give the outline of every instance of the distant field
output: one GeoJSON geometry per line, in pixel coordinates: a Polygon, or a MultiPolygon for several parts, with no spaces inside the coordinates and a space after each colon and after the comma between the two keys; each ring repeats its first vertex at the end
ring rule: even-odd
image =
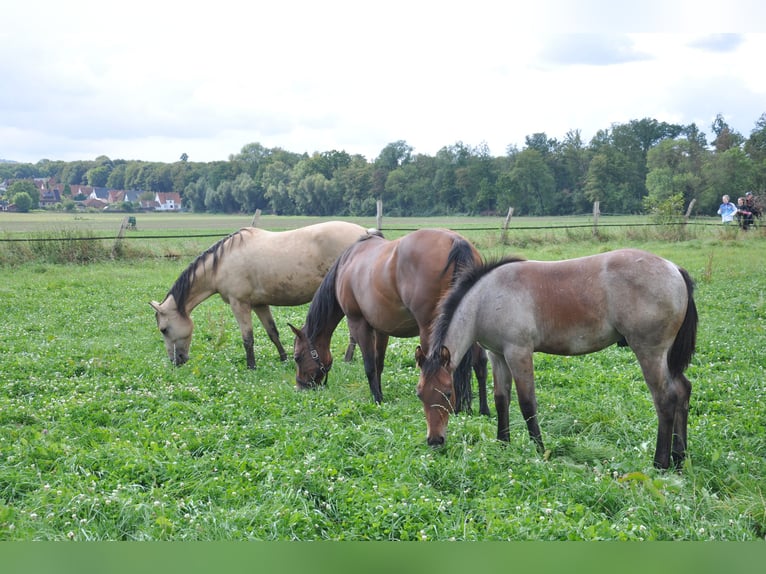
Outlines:
{"type": "MultiPolygon", "coordinates": [[[[659,233],[648,216],[602,216],[598,222],[598,233],[594,234],[593,216],[553,217],[512,217],[507,233],[503,233],[505,217],[453,216],[429,218],[382,218],[382,229],[387,238],[395,238],[421,227],[444,227],[458,231],[494,255],[503,252],[507,246],[544,248],[558,245],[583,242],[604,245],[612,241],[644,241],[663,237],[663,233],[674,235],[677,229],[672,228],[659,233]]],[[[137,219],[137,229],[124,232],[124,244],[131,254],[143,252],[152,255],[191,256],[229,233],[253,223],[253,216],[182,213],[155,213],[130,214],[137,219]]],[[[68,213],[39,211],[26,214],[0,213],[0,250],[3,239],[32,237],[37,239],[85,234],[110,241],[117,236],[126,214],[110,213],[68,213]]],[[[256,224],[264,229],[282,231],[336,218],[262,215],[256,224]]],[[[720,238],[724,230],[717,223],[717,218],[697,218],[682,232],[689,238],[720,238]]],[[[376,217],[342,217],[366,227],[376,227],[376,217]]]]}

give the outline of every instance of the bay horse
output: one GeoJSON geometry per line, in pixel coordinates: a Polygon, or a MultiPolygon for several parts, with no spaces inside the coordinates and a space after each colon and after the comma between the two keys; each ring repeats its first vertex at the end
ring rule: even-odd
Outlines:
{"type": "MultiPolygon", "coordinates": [[[[326,275],[311,302],[304,326],[300,329],[289,325],[295,335],[296,388],[313,388],[323,383],[332,365],[330,346],[332,335],[341,319],[346,316],[351,336],[358,344],[363,358],[365,372],[373,398],[378,403],[382,402],[381,379],[389,337],[405,338],[419,336],[421,348],[428,348],[429,338],[428,328],[435,314],[438,301],[462,269],[481,261],[481,256],[472,244],[457,233],[444,229],[420,229],[395,240],[371,236],[360,239],[341,255],[326,275]]],[[[475,352],[469,353],[479,382],[480,413],[489,414],[486,397],[487,354],[477,346],[475,352]]],[[[471,409],[470,363],[467,371],[461,371],[462,378],[456,381],[456,410],[471,409]]]]}
{"type": "MultiPolygon", "coordinates": [[[[338,256],[359,238],[374,231],[346,221],[329,221],[287,231],[275,232],[253,227],[242,228],[217,242],[197,257],[179,276],[161,303],[154,301],[149,303],[155,311],[157,325],[163,336],[168,356],[175,365],[181,365],[188,360],[193,329],[192,310],[209,297],[217,293],[230,305],[239,326],[246,354],[248,368],[255,368],[252,310],[256,314],[283,361],[287,358],[269,305],[284,306],[297,306],[310,301],[326,273],[338,256]]],[[[353,353],[353,342],[346,354],[353,353]]]]}
{"type": "Polygon", "coordinates": [[[498,440],[509,441],[509,406],[511,386],[514,380],[520,408],[530,436],[541,452],[545,452],[538,422],[533,367],[533,352],[570,356],[596,352],[616,343],[633,349],[652,395],[658,419],[658,427],[654,466],[664,469],[669,468],[671,452],[676,469],[681,467],[687,446],[687,425],[691,382],[683,375],[695,350],[698,317],[693,295],[693,283],[687,271],[662,258],[637,249],[622,249],[602,254],[568,260],[548,262],[507,259],[481,265],[466,271],[440,303],[437,316],[431,327],[431,350],[416,349],[416,361],[420,369],[417,392],[425,407],[428,445],[444,444],[449,415],[454,406],[451,400],[452,373],[456,368],[456,362],[475,341],[488,350],[493,371],[498,440]]]}

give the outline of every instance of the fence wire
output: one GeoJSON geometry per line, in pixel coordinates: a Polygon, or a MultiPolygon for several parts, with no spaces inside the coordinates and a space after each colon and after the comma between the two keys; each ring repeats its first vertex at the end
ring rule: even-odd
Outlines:
{"type": "MultiPolygon", "coordinates": [[[[506,228],[502,226],[478,227],[467,227],[463,228],[451,227],[452,230],[460,233],[482,231],[495,231],[501,233],[507,233],[540,230],[552,231],[570,229],[591,229],[639,227],[686,226],[721,226],[720,222],[679,221],[681,222],[651,223],[600,223],[596,225],[591,223],[564,225],[549,225],[514,227],[510,226],[506,228]]],[[[122,236],[87,236],[6,238],[0,237],[0,243],[25,242],[35,242],[102,241],[152,239],[150,240],[171,239],[222,238],[229,234],[228,232],[214,234],[210,233],[200,234],[166,235],[139,235],[132,233],[122,236]]],[[[401,231],[408,232],[415,231],[422,227],[389,227],[383,226],[379,231],[401,231]]]]}

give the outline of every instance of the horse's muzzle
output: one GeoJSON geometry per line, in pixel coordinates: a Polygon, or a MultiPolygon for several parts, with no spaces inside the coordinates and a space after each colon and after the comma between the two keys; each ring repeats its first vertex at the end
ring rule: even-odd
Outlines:
{"type": "Polygon", "coordinates": [[[304,381],[296,377],[295,382],[295,388],[300,391],[316,389],[319,386],[315,380],[304,381]]]}
{"type": "Polygon", "coordinates": [[[438,436],[434,437],[428,437],[427,440],[427,444],[431,447],[438,447],[443,446],[445,442],[445,438],[442,434],[438,436]]]}

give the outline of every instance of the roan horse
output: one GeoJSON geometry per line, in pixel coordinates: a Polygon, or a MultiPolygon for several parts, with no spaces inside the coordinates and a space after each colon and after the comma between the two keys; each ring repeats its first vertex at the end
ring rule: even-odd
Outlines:
{"type": "MultiPolygon", "coordinates": [[[[475,247],[457,233],[442,229],[421,229],[393,241],[377,237],[366,237],[351,246],[336,262],[326,276],[311,302],[303,329],[290,326],[296,336],[294,345],[297,388],[309,388],[322,384],[332,364],[330,345],[333,332],[345,314],[352,338],[357,342],[363,357],[365,371],[374,400],[382,402],[381,377],[389,336],[404,338],[420,335],[420,346],[428,348],[429,326],[435,314],[438,300],[449,288],[459,270],[480,262],[481,258],[475,247]]],[[[470,354],[479,383],[480,413],[489,414],[486,398],[487,357],[484,351],[478,347],[470,354]]],[[[463,380],[456,380],[456,410],[471,409],[470,363],[463,380]]]]}
{"type": "Polygon", "coordinates": [[[440,303],[439,313],[432,326],[430,352],[416,349],[416,361],[421,371],[418,383],[418,394],[424,405],[427,422],[427,440],[430,445],[444,444],[449,414],[453,407],[450,397],[452,382],[450,374],[456,368],[455,357],[460,357],[476,341],[488,350],[494,378],[494,394],[498,420],[497,439],[509,441],[509,404],[512,380],[516,383],[518,401],[531,438],[543,453],[543,443],[538,423],[533,370],[533,353],[537,351],[559,355],[576,355],[596,352],[614,343],[630,346],[637,358],[652,395],[658,419],[658,428],[654,465],[664,469],[670,466],[671,442],[674,465],[679,469],[685,456],[687,441],[687,424],[691,384],[683,373],[694,354],[698,319],[691,278],[685,270],[666,260],[644,251],[625,249],[592,256],[555,262],[526,261],[506,259],[467,270],[440,303]]]}
{"type": "MultiPolygon", "coordinates": [[[[181,274],[170,289],[162,303],[153,301],[149,304],[154,308],[158,327],[163,336],[169,358],[177,366],[188,361],[193,324],[190,314],[195,307],[217,292],[231,307],[240,328],[249,368],[255,367],[252,315],[254,311],[277,349],[281,360],[286,360],[287,355],[283,347],[269,306],[294,306],[309,302],[328,270],[340,254],[358,239],[368,233],[366,229],[350,222],[331,221],[282,232],[274,232],[252,227],[244,228],[219,241],[197,257],[181,274]]],[[[348,352],[353,352],[353,343],[348,352]]]]}

